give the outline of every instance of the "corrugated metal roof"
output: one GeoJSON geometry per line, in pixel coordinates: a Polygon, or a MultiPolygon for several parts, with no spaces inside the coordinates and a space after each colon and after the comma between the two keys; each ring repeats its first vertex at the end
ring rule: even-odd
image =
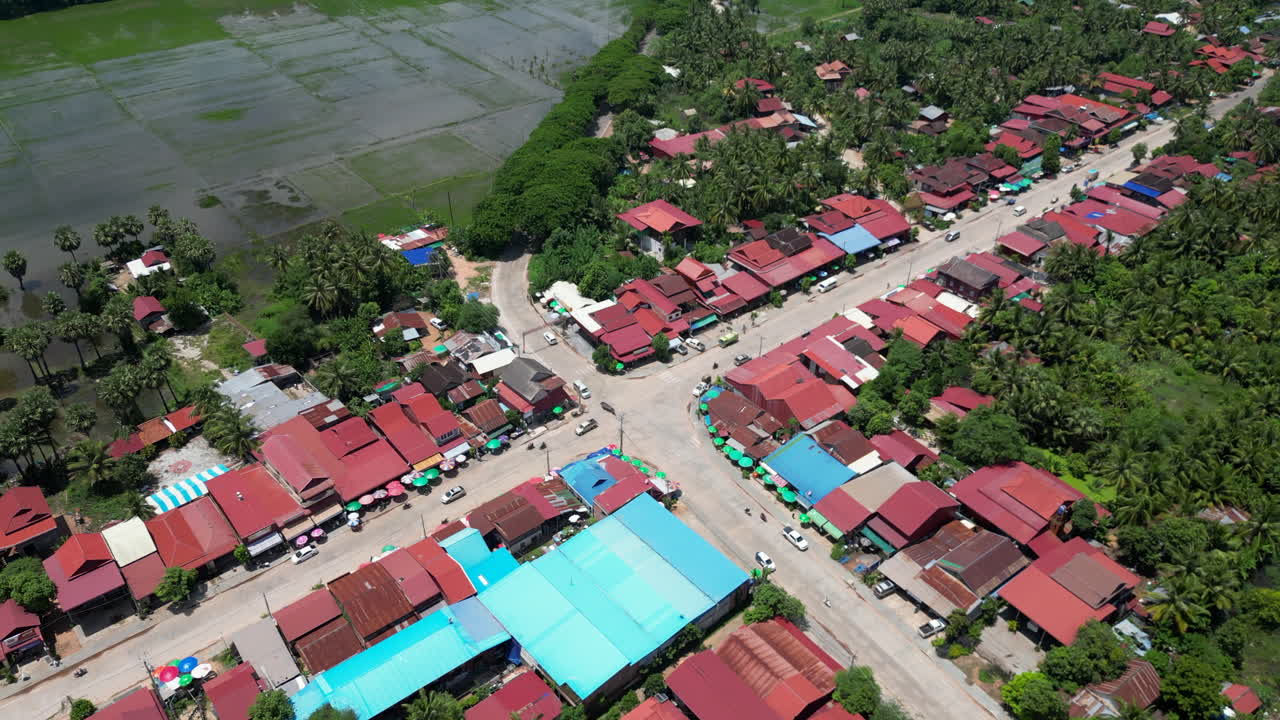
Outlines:
{"type": "Polygon", "coordinates": [[[412,607],[399,589],[395,580],[383,566],[376,564],[367,564],[348,574],[331,581],[329,588],[360,635],[367,640],[387,628],[411,618],[414,614],[412,607]]]}
{"type": "Polygon", "coordinates": [[[246,662],[252,663],[259,675],[270,688],[279,688],[298,676],[300,672],[289,650],[280,637],[273,619],[266,618],[244,628],[232,636],[231,641],[241,658],[246,662]]]}
{"type": "Polygon", "coordinates": [[[742,679],[714,652],[706,650],[686,658],[667,678],[668,686],[699,720],[780,720],[779,716],[763,702],[742,679]]]}
{"type": "Polygon", "coordinates": [[[341,615],[341,610],[336,601],[327,589],[322,588],[312,592],[300,599],[274,612],[273,616],[285,641],[293,642],[341,615]]]}
{"type": "Polygon", "coordinates": [[[364,647],[346,618],[338,616],[309,634],[296,644],[296,649],[312,675],[335,666],[362,651],[364,647]]]}

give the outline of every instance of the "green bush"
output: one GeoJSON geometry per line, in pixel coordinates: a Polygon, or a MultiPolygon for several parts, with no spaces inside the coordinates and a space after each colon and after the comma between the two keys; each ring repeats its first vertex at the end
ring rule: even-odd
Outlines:
{"type": "Polygon", "coordinates": [[[70,711],[69,720],[84,720],[94,714],[98,708],[90,701],[84,698],[80,698],[73,701],[70,711]]]}

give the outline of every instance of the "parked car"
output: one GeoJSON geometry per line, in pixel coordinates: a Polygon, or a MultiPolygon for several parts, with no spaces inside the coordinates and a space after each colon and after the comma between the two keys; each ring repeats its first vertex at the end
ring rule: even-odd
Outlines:
{"type": "Polygon", "coordinates": [[[301,563],[317,555],[319,551],[314,545],[307,545],[291,553],[291,562],[296,565],[301,563]]]}
{"type": "Polygon", "coordinates": [[[751,357],[746,354],[739,354],[734,357],[733,361],[736,366],[740,366],[750,361],[751,357]]]}
{"type": "Polygon", "coordinates": [[[684,344],[700,352],[706,351],[706,345],[696,338],[690,338],[685,340],[684,339],[684,344]]]}
{"type": "Polygon", "coordinates": [[[587,399],[591,398],[591,393],[587,385],[581,380],[576,380],[574,383],[574,387],[582,399],[587,399]]]}
{"type": "Polygon", "coordinates": [[[755,552],[755,561],[763,568],[769,570],[777,570],[774,562],[770,556],[763,552],[755,552]]]}
{"type": "Polygon", "coordinates": [[[875,584],[872,588],[873,595],[877,598],[883,598],[895,592],[897,588],[896,584],[893,581],[885,579],[875,584]]]}
{"type": "Polygon", "coordinates": [[[1020,205],[1015,207],[1012,214],[1019,217],[1025,215],[1027,211],[1025,206],[1020,205]]]}
{"type": "Polygon", "coordinates": [[[960,238],[960,232],[957,230],[950,230],[945,234],[944,239],[945,242],[953,242],[960,238]]]}
{"type": "Polygon", "coordinates": [[[735,332],[730,332],[721,336],[718,340],[718,344],[722,347],[726,347],[739,341],[739,335],[735,332]]]}
{"type": "Polygon", "coordinates": [[[459,498],[463,497],[466,493],[465,489],[461,486],[455,486],[444,493],[441,498],[441,504],[448,504],[459,498]]]}
{"type": "Polygon", "coordinates": [[[678,353],[682,355],[688,355],[688,350],[684,342],[677,342],[672,345],[671,349],[678,353]]]}
{"type": "Polygon", "coordinates": [[[809,545],[806,539],[798,532],[790,526],[783,526],[782,533],[790,543],[798,549],[804,551],[808,549],[809,545]]]}
{"type": "Polygon", "coordinates": [[[443,330],[447,329],[447,325],[444,321],[437,317],[432,317],[429,322],[432,326],[439,330],[443,330]]]}
{"type": "Polygon", "coordinates": [[[584,421],[577,426],[575,430],[576,435],[580,436],[598,427],[598,422],[593,418],[589,418],[588,420],[584,421]]]}
{"type": "Polygon", "coordinates": [[[709,387],[707,383],[703,382],[700,382],[696,385],[695,385],[691,393],[693,397],[700,397],[709,387]]]}
{"type": "Polygon", "coordinates": [[[923,638],[927,638],[943,630],[947,625],[945,620],[935,618],[918,627],[918,634],[923,638]]]}
{"type": "Polygon", "coordinates": [[[544,332],[542,336],[548,345],[554,345],[558,343],[557,338],[552,332],[548,331],[544,332]]]}

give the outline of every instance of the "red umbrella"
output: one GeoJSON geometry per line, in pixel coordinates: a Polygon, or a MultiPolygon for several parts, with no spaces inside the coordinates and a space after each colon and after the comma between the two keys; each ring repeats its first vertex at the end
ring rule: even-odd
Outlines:
{"type": "Polygon", "coordinates": [[[159,670],[159,679],[163,682],[169,682],[177,678],[180,674],[179,669],[173,666],[165,666],[159,670]]]}
{"type": "Polygon", "coordinates": [[[359,503],[364,506],[371,505],[374,501],[374,497],[371,495],[365,495],[359,498],[359,503]]]}
{"type": "Polygon", "coordinates": [[[405,492],[405,488],[397,483],[394,487],[392,486],[388,486],[387,491],[388,495],[392,497],[397,497],[402,496],[405,492]]]}

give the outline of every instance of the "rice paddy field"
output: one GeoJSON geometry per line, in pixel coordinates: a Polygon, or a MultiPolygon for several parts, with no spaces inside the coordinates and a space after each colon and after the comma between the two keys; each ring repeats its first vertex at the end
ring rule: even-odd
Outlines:
{"type": "Polygon", "coordinates": [[[374,232],[393,229],[427,208],[462,221],[487,190],[493,170],[519,145],[559,95],[558,80],[624,29],[626,0],[308,0],[114,0],[0,23],[0,247],[21,249],[29,256],[28,290],[61,289],[53,275],[64,258],[50,246],[54,226],[71,223],[90,241],[93,225],[113,214],[142,213],[154,203],[195,221],[222,248],[271,238],[330,217],[374,232]]]}

